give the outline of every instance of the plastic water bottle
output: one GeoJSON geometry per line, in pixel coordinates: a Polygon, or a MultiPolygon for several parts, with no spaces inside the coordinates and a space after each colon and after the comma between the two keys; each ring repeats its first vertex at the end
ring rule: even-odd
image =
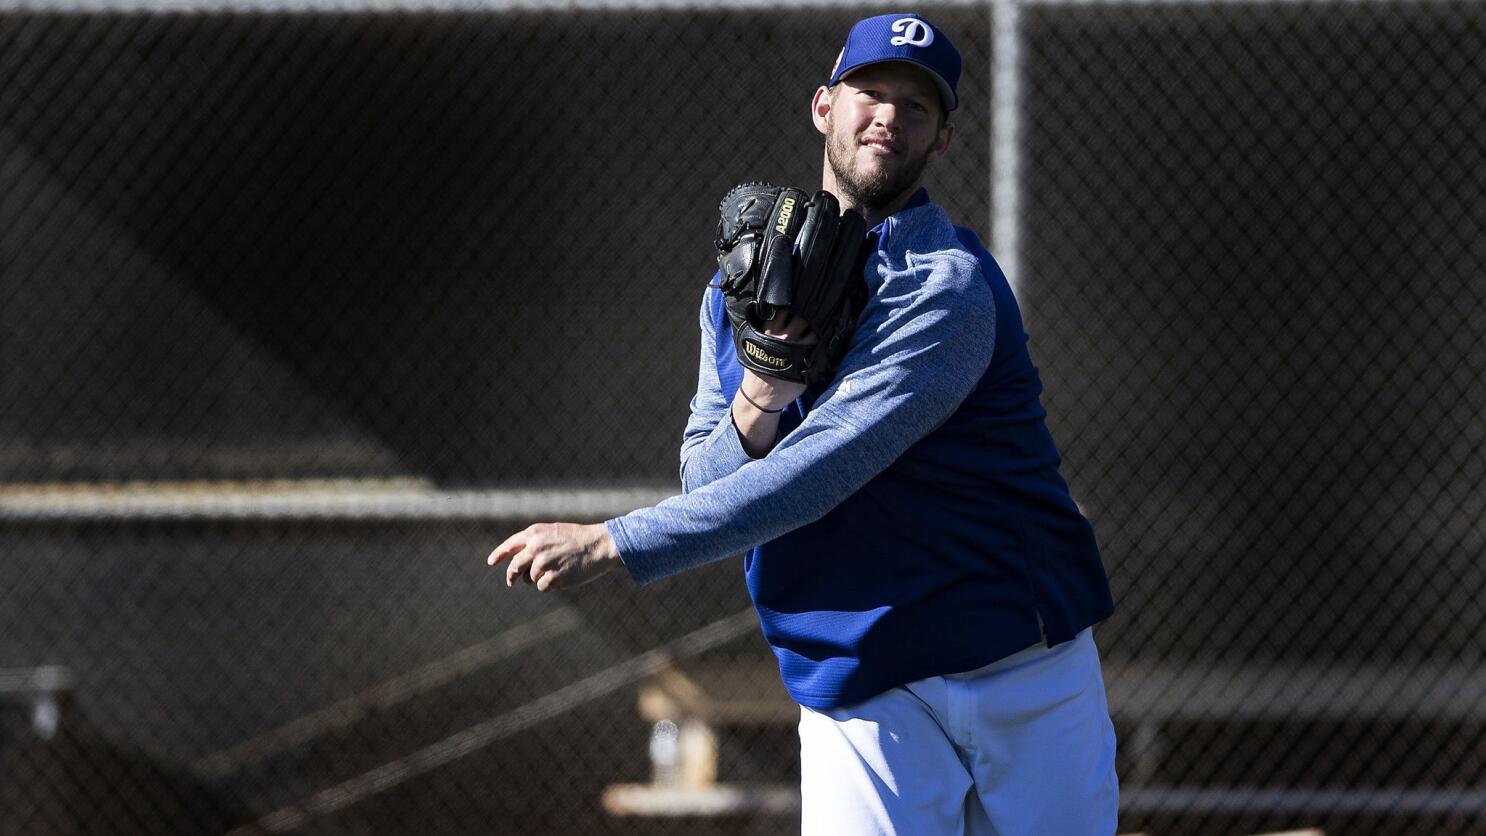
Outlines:
{"type": "Polygon", "coordinates": [[[649,746],[649,752],[654,770],[653,782],[658,785],[675,786],[679,781],[679,730],[677,724],[669,720],[661,720],[653,726],[649,746]]]}

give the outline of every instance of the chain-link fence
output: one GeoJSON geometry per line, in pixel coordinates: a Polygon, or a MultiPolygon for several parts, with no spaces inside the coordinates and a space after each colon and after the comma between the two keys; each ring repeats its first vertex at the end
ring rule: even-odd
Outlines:
{"type": "MultiPolygon", "coordinates": [[[[482,561],[503,536],[534,519],[599,520],[673,492],[679,437],[695,378],[697,305],[709,274],[717,198],[736,181],[818,182],[821,148],[806,108],[852,22],[877,7],[340,10],[31,8],[0,4],[0,832],[788,832],[795,819],[796,740],[734,560],[640,590],[616,576],[561,596],[507,592],[482,561]]],[[[932,194],[1013,268],[1066,477],[1098,532],[1120,609],[1099,631],[1121,750],[1123,831],[1244,834],[1306,825],[1334,833],[1486,833],[1486,201],[1486,7],[1476,3],[1006,3],[923,7],[965,57],[955,145],[927,180],[932,194]]]]}

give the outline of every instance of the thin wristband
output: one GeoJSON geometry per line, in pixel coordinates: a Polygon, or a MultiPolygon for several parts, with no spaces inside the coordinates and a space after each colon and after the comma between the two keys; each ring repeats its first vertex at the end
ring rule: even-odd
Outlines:
{"type": "Polygon", "coordinates": [[[740,384],[737,392],[749,403],[755,408],[764,413],[769,414],[777,414],[783,411],[784,407],[772,410],[764,408],[751,399],[740,384]]]}

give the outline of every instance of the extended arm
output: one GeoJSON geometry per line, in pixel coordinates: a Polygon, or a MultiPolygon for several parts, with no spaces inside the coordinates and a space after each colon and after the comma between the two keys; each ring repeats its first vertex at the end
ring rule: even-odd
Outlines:
{"type": "Polygon", "coordinates": [[[990,289],[969,255],[939,252],[890,272],[865,310],[857,337],[836,378],[803,422],[762,459],[735,457],[736,469],[690,488],[688,493],[605,523],[630,573],[642,583],[739,552],[816,520],[892,463],[906,449],[944,421],[972,389],[988,365],[994,341],[995,308],[990,289]]]}
{"type": "Polygon", "coordinates": [[[544,524],[509,537],[489,558],[493,566],[509,559],[508,580],[523,574],[546,589],[563,588],[592,578],[622,563],[640,584],[762,544],[819,518],[887,467],[913,444],[943,423],[978,383],[990,361],[995,339],[996,305],[975,257],[954,248],[953,232],[940,210],[921,209],[911,223],[885,225],[925,246],[927,253],[882,254],[868,268],[870,299],[848,353],[833,382],[816,400],[808,416],[763,458],[749,458],[729,421],[719,385],[716,396],[697,405],[717,416],[707,425],[695,408],[688,440],[699,447],[688,451],[683,471],[689,492],[598,525],[568,528],[568,524],[544,524]],[[734,445],[731,470],[705,455],[708,472],[694,471],[691,459],[711,445],[734,445]]]}

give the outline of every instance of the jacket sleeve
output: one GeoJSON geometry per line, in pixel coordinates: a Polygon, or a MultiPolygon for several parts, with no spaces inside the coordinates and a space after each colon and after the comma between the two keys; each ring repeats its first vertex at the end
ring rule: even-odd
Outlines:
{"type": "Polygon", "coordinates": [[[722,391],[717,369],[718,330],[710,312],[711,294],[719,292],[709,287],[704,294],[700,311],[700,326],[701,340],[697,390],[690,404],[690,414],[683,436],[680,457],[680,475],[683,493],[687,493],[736,471],[752,459],[744,450],[731,418],[731,405],[722,391]]]}
{"type": "Polygon", "coordinates": [[[632,577],[641,584],[749,549],[818,519],[891,464],[907,448],[943,423],[973,389],[989,364],[994,343],[995,301],[978,265],[967,252],[945,251],[908,257],[898,270],[884,269],[838,375],[800,425],[788,434],[762,459],[745,459],[736,469],[649,508],[640,509],[605,522],[632,577]]]}

